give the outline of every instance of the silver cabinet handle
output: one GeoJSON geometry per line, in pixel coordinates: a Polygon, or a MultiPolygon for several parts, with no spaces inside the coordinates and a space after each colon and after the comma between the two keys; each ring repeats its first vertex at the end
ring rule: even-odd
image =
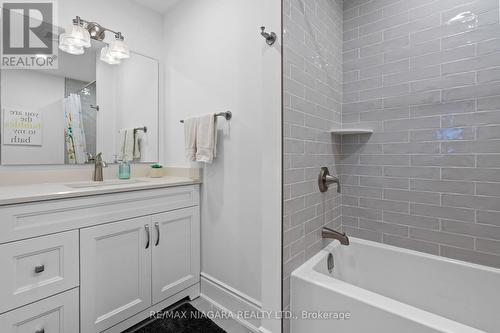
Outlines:
{"type": "Polygon", "coordinates": [[[150,244],[150,238],[149,225],[145,225],[145,228],[147,237],[147,241],[145,249],[148,249],[150,244]]]}
{"type": "Polygon", "coordinates": [[[44,272],[45,268],[44,265],[38,265],[40,266],[35,266],[34,270],[36,274],[37,273],[38,274],[44,272]]]}
{"type": "Polygon", "coordinates": [[[45,333],[45,330],[42,328],[37,330],[36,329],[35,333],[45,333]]]}
{"type": "Polygon", "coordinates": [[[160,232],[159,223],[157,222],[155,223],[155,227],[157,234],[157,239],[155,245],[156,246],[158,246],[160,241],[160,232]]]}

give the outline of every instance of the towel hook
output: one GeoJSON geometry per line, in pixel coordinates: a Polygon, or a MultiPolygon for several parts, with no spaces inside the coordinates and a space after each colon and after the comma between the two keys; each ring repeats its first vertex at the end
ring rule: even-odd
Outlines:
{"type": "Polygon", "coordinates": [[[265,32],[266,27],[262,25],[261,30],[261,35],[266,39],[266,43],[270,46],[271,46],[276,42],[277,38],[277,37],[276,33],[273,32],[269,33],[265,32]]]}

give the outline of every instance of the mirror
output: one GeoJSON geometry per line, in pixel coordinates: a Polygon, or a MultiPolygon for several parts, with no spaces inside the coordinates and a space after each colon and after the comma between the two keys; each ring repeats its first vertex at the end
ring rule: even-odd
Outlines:
{"type": "Polygon", "coordinates": [[[137,163],[150,163],[158,161],[159,149],[158,139],[159,71],[159,64],[157,60],[131,51],[131,56],[117,65],[110,65],[100,60],[100,51],[107,44],[92,39],[92,46],[82,55],[72,55],[59,50],[58,58],[59,64],[58,69],[3,69],[1,73],[1,165],[43,165],[92,163],[92,157],[102,151],[104,160],[110,163],[125,159],[137,163]]]}

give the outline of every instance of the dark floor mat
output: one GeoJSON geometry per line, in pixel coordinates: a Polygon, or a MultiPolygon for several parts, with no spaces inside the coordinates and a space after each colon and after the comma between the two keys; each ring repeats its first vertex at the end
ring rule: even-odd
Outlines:
{"type": "Polygon", "coordinates": [[[227,333],[190,304],[186,303],[170,311],[165,312],[163,316],[159,314],[158,318],[144,326],[134,331],[134,333],[227,333]]]}

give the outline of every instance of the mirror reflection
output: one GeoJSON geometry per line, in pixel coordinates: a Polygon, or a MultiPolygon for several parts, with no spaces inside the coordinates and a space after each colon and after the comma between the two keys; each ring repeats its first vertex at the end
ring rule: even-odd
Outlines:
{"type": "MultiPolygon", "coordinates": [[[[59,50],[57,69],[3,69],[1,75],[2,140],[1,149],[1,160],[3,165],[30,165],[79,164],[92,163],[95,155],[102,151],[104,161],[111,163],[124,160],[139,163],[158,162],[158,79],[159,66],[157,60],[128,50],[128,58],[123,58],[118,61],[110,56],[108,44],[91,38],[90,43],[82,52],[68,52],[59,50]]],[[[60,38],[51,37],[58,42],[65,42],[64,35],[60,38]]]]}

